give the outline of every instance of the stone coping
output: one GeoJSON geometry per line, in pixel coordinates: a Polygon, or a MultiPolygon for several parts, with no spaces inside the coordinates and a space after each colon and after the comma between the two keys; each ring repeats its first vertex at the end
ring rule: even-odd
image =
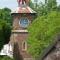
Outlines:
{"type": "Polygon", "coordinates": [[[12,33],[15,33],[13,32],[18,33],[23,32],[21,33],[25,32],[23,33],[28,33],[28,30],[12,30],[12,33]]]}

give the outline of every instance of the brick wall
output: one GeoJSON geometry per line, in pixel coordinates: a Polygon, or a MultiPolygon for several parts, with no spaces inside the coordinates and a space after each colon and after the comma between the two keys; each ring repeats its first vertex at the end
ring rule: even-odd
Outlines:
{"type": "MultiPolygon", "coordinates": [[[[32,60],[33,60],[32,57],[27,51],[28,46],[26,41],[28,37],[28,32],[12,32],[10,42],[13,46],[13,54],[16,60],[29,60],[27,59],[32,60]],[[26,49],[24,50],[22,49],[23,45],[22,47],[23,42],[26,42],[26,49]]],[[[32,17],[35,17],[30,14],[22,15],[24,14],[16,14],[14,15],[13,16],[13,30],[27,30],[23,28],[19,25],[20,18],[21,20],[22,17],[25,18],[23,17],[28,18],[29,22],[29,26],[30,25],[34,18],[32,17]]]]}
{"type": "MultiPolygon", "coordinates": [[[[14,48],[13,50],[14,52],[14,56],[16,60],[26,60],[27,59],[32,60],[32,56],[26,51],[28,50],[23,50],[22,47],[23,42],[27,42],[26,41],[28,37],[28,33],[13,33],[14,37],[13,35],[14,48]]],[[[26,47],[28,48],[28,44],[26,47]]]]}
{"type": "Polygon", "coordinates": [[[21,30],[25,28],[22,28],[19,24],[19,22],[22,17],[24,18],[28,18],[29,22],[29,26],[31,24],[32,20],[33,20],[31,15],[27,14],[29,15],[23,17],[23,16],[22,15],[18,15],[13,17],[13,30],[21,30]]]}

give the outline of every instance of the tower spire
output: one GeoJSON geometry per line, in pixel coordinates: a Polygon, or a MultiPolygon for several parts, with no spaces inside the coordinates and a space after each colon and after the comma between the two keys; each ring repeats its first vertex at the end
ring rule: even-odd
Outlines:
{"type": "Polygon", "coordinates": [[[29,0],[17,0],[18,4],[18,6],[26,4],[27,5],[29,5],[29,0]]]}

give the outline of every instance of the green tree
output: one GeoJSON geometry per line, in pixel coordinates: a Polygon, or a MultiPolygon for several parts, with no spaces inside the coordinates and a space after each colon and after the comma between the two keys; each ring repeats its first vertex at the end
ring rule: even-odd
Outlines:
{"type": "Polygon", "coordinates": [[[45,4],[47,4],[47,2],[49,1],[45,0],[45,4]]]}
{"type": "Polygon", "coordinates": [[[11,24],[12,24],[12,22],[11,11],[9,8],[2,8],[4,9],[0,9],[0,20],[4,20],[11,24]]]}
{"type": "Polygon", "coordinates": [[[60,13],[60,5],[58,6],[57,7],[57,11],[59,11],[60,13]]]}
{"type": "Polygon", "coordinates": [[[10,58],[11,57],[5,56],[0,56],[0,60],[14,60],[10,58]]]}
{"type": "Polygon", "coordinates": [[[35,4],[36,9],[38,6],[38,0],[34,0],[35,4]]]}
{"type": "Polygon", "coordinates": [[[41,2],[40,2],[37,7],[38,8],[35,7],[34,9],[37,13],[38,16],[42,16],[47,14],[48,13],[47,6],[41,2]]]}
{"type": "MultiPolygon", "coordinates": [[[[32,8],[36,11],[38,16],[48,15],[47,14],[51,12],[49,11],[56,11],[57,9],[57,4],[56,0],[45,0],[45,4],[41,2],[40,2],[38,5],[37,0],[35,0],[35,3],[33,3],[33,7],[35,8],[32,8]],[[36,4],[37,2],[37,6],[36,8],[36,4]]],[[[59,9],[59,8],[58,7],[58,9],[59,9]]]]}
{"type": "Polygon", "coordinates": [[[34,3],[30,0],[29,6],[31,6],[29,7],[33,9],[34,7],[34,3]]]}
{"type": "MultiPolygon", "coordinates": [[[[10,40],[11,31],[11,27],[10,24],[3,20],[1,20],[0,23],[0,51],[3,47],[3,45],[8,44],[10,40]]],[[[10,58],[11,57],[5,56],[0,56],[0,60],[14,60],[10,58]]]]}
{"type": "Polygon", "coordinates": [[[11,28],[9,24],[7,23],[5,23],[7,22],[3,20],[1,21],[0,22],[0,51],[1,49],[5,43],[6,45],[10,40],[11,28]]]}
{"type": "Polygon", "coordinates": [[[39,16],[32,24],[28,29],[29,33],[29,37],[27,41],[29,46],[28,51],[33,57],[40,57],[41,53],[51,44],[55,41],[53,39],[56,34],[60,32],[60,12],[53,11],[51,12],[47,15],[41,17],[39,16]]]}
{"type": "Polygon", "coordinates": [[[57,4],[56,0],[46,0],[48,1],[47,6],[48,6],[48,10],[56,10],[57,6],[57,4]]]}
{"type": "MultiPolygon", "coordinates": [[[[11,10],[8,8],[2,8],[4,9],[0,9],[0,51],[3,47],[3,45],[8,44],[9,40],[10,42],[11,29],[12,19],[11,14],[11,10]]],[[[0,60],[14,60],[10,58],[11,57],[5,56],[0,56],[0,60]]]]}

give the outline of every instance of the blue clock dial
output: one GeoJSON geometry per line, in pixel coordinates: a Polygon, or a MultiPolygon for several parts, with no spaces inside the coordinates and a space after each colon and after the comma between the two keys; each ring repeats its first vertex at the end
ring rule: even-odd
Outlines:
{"type": "Polygon", "coordinates": [[[20,19],[20,26],[24,28],[27,28],[29,23],[29,20],[27,18],[24,18],[20,19]]]}

